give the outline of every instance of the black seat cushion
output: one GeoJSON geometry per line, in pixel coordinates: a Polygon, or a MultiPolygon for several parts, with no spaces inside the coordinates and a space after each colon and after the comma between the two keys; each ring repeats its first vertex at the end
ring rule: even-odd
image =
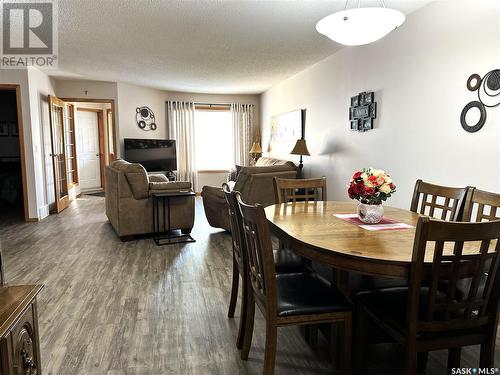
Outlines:
{"type": "Polygon", "coordinates": [[[280,249],[278,250],[274,250],[273,253],[275,265],[275,269],[276,273],[286,273],[307,272],[311,270],[308,265],[308,261],[304,258],[298,255],[291,250],[287,249],[280,249]]]}
{"type": "MultiPolygon", "coordinates": [[[[358,293],[354,298],[356,302],[361,303],[364,307],[381,320],[402,333],[406,330],[406,319],[409,287],[392,287],[358,293]]],[[[429,293],[429,287],[422,287],[420,290],[419,319],[423,320],[427,312],[427,304],[429,293]]],[[[436,303],[445,303],[447,298],[445,293],[439,290],[436,292],[436,303]]]]}
{"type": "Polygon", "coordinates": [[[276,276],[277,288],[277,312],[279,317],[298,315],[314,314],[347,311],[352,311],[352,304],[342,294],[338,289],[332,286],[317,274],[313,272],[305,272],[303,273],[295,273],[279,274],[276,276]]]}

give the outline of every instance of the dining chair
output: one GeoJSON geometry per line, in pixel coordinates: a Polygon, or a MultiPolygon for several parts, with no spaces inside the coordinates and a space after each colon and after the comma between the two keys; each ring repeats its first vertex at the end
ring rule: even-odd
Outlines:
{"type": "Polygon", "coordinates": [[[421,217],[417,225],[409,276],[409,286],[388,288],[358,293],[355,298],[355,363],[361,364],[364,354],[366,322],[373,323],[404,347],[406,363],[405,374],[412,375],[417,373],[418,358],[416,354],[436,350],[448,349],[448,374],[451,369],[460,367],[460,359],[461,347],[479,344],[481,348],[479,366],[487,368],[493,367],[498,317],[498,307],[500,296],[500,273],[498,269],[500,261],[498,254],[500,247],[500,221],[477,223],[447,222],[426,217],[421,217]],[[464,298],[460,300],[455,299],[458,282],[464,279],[471,279],[464,298]],[[482,289],[479,285],[484,274],[487,280],[482,289]],[[439,287],[441,281],[446,281],[446,290],[439,287]],[[423,263],[426,258],[429,264],[423,263]]]}
{"type": "MultiPolygon", "coordinates": [[[[248,288],[247,277],[248,273],[246,269],[247,265],[245,258],[246,250],[244,252],[245,242],[242,236],[242,220],[235,193],[225,182],[222,187],[228,206],[232,240],[233,263],[232,270],[232,282],[230,300],[228,312],[228,317],[233,318],[235,311],[237,301],[240,276],[242,281],[241,315],[236,345],[240,350],[243,342],[244,328],[247,316],[248,288]]],[[[306,272],[310,270],[305,259],[296,255],[290,250],[284,248],[279,251],[273,251],[273,256],[276,272],[280,273],[289,272],[306,272]]]]}
{"type": "Polygon", "coordinates": [[[464,211],[464,221],[471,221],[478,222],[496,220],[500,220],[500,194],[485,191],[471,188],[467,194],[466,205],[464,211]]]}
{"type": "Polygon", "coordinates": [[[420,179],[416,181],[410,209],[410,210],[420,214],[449,221],[461,221],[463,214],[463,207],[468,187],[464,188],[457,188],[437,185],[425,182],[420,179]]]}
{"type": "Polygon", "coordinates": [[[236,193],[237,200],[242,217],[243,233],[246,243],[246,257],[248,264],[249,280],[251,287],[250,300],[248,304],[247,323],[245,328],[242,358],[247,359],[250,350],[253,333],[253,324],[256,304],[265,317],[266,323],[266,332],[263,374],[270,375],[274,373],[275,361],[277,346],[277,328],[282,326],[332,323],[340,323],[343,339],[343,355],[341,363],[342,372],[348,374],[350,367],[352,312],[352,305],[342,294],[338,289],[331,285],[314,272],[276,274],[272,253],[272,245],[269,227],[263,207],[259,204],[249,205],[242,202],[240,194],[236,193]]]}
{"type": "Polygon", "coordinates": [[[327,195],[326,176],[321,178],[301,179],[292,179],[274,178],[275,202],[279,204],[286,202],[296,202],[297,200],[310,201],[315,201],[319,200],[319,194],[321,190],[321,201],[327,201],[327,195]]]}

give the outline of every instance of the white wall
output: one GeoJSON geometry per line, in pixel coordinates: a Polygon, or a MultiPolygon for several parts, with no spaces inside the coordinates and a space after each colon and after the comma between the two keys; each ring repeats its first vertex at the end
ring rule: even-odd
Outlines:
{"type": "MultiPolygon", "coordinates": [[[[299,108],[307,108],[305,135],[312,157],[305,157],[304,170],[306,177],[327,175],[329,187],[329,199],[347,200],[346,186],[352,173],[359,168],[372,166],[389,171],[399,189],[388,204],[408,209],[415,180],[419,178],[441,184],[456,186],[474,185],[483,189],[500,192],[500,107],[487,109],[487,122],[481,131],[471,134],[462,130],[459,119],[461,111],[465,104],[477,98],[476,94],[468,91],[465,84],[469,75],[476,72],[483,75],[490,70],[500,68],[500,6],[494,1],[461,2],[457,1],[440,1],[431,4],[410,15],[404,25],[384,39],[367,46],[346,48],[262,94],[262,124],[265,150],[269,139],[269,124],[271,116],[299,108]],[[378,109],[375,129],[365,133],[350,132],[348,120],[349,97],[363,91],[374,91],[378,109]]],[[[294,155],[291,160],[298,161],[294,155]]]]}
{"type": "Polygon", "coordinates": [[[167,130],[165,116],[165,91],[154,89],[123,83],[118,83],[118,99],[120,111],[118,112],[118,116],[120,127],[120,134],[118,147],[121,151],[120,155],[123,155],[123,140],[126,138],[140,138],[163,139],[167,138],[167,130]],[[147,106],[152,110],[155,116],[157,128],[155,131],[150,130],[146,131],[139,128],[136,121],[136,107],[147,106]]]}

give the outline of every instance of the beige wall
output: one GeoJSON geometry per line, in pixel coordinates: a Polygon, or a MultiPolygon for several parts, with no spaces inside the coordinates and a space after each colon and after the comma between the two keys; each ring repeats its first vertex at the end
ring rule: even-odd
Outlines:
{"type": "Polygon", "coordinates": [[[371,166],[384,169],[391,173],[399,189],[387,204],[408,209],[415,180],[419,178],[441,184],[456,186],[475,185],[480,188],[500,192],[500,119],[500,107],[487,109],[487,122],[481,131],[471,134],[461,128],[459,117],[465,104],[478,98],[466,89],[466,81],[471,73],[484,74],[500,65],[500,15],[499,2],[438,1],[411,14],[403,26],[378,42],[366,46],[346,48],[267,91],[262,97],[262,119],[264,131],[264,150],[269,139],[269,124],[271,116],[299,108],[307,108],[305,135],[312,157],[304,157],[304,171],[306,176],[328,176],[329,199],[347,200],[346,186],[352,173],[359,168],[371,166]],[[375,129],[364,133],[349,131],[348,110],[350,97],[362,91],[374,91],[378,109],[375,129]]]}

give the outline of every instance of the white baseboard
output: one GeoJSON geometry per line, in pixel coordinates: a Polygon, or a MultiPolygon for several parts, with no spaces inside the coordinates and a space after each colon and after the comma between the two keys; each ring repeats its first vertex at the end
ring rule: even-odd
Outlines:
{"type": "Polygon", "coordinates": [[[49,216],[50,212],[50,210],[49,205],[45,205],[38,208],[38,216],[39,220],[45,219],[44,218],[49,216]]]}

